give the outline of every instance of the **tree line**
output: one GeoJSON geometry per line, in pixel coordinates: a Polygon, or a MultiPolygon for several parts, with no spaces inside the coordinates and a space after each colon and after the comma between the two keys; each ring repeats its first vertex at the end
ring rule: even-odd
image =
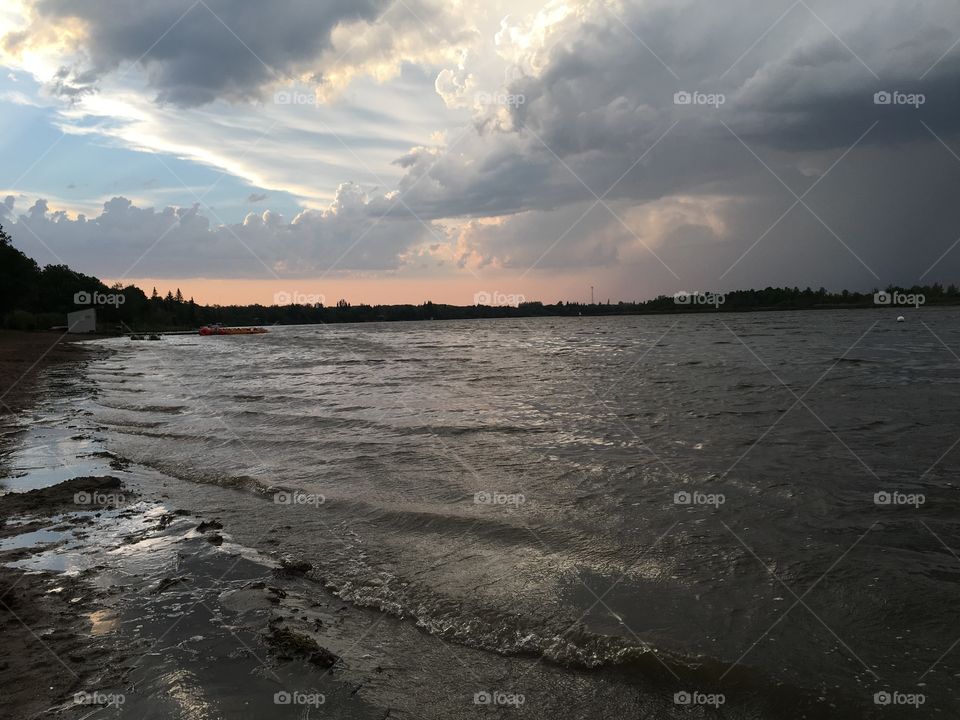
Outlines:
{"type": "MultiPolygon", "coordinates": [[[[418,305],[353,305],[342,299],[332,306],[321,304],[203,306],[185,298],[178,287],[162,294],[153,287],[150,295],[132,284],[109,287],[97,278],[79,273],[64,265],[47,265],[43,268],[15,247],[0,225],[0,321],[4,328],[26,330],[46,329],[66,324],[66,314],[90,305],[82,302],[86,297],[95,297],[99,324],[106,331],[190,330],[206,324],[245,325],[300,324],[560,316],[592,316],[671,313],[818,309],[875,307],[875,289],[870,292],[829,292],[825,289],[773,288],[734,291],[719,295],[723,301],[682,303],[673,296],[662,295],[648,301],[592,303],[566,302],[547,304],[535,301],[512,306],[457,306],[426,301],[418,305]]],[[[947,287],[937,285],[885,288],[886,292],[923,296],[925,305],[960,304],[960,290],[953,284],[947,287]]]]}

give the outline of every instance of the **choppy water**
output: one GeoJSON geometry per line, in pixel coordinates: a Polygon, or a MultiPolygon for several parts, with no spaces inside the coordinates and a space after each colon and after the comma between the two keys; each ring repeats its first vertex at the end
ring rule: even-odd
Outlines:
{"type": "Polygon", "coordinates": [[[222,512],[235,539],[268,551],[280,543],[316,561],[326,584],[345,599],[402,616],[451,642],[506,653],[527,653],[575,668],[666,678],[736,694],[786,697],[794,692],[830,703],[874,708],[874,692],[925,693],[924,711],[959,712],[960,637],[960,499],[957,488],[960,413],[960,310],[925,309],[897,325],[890,311],[862,311],[379,324],[273,328],[267,335],[244,337],[169,336],[159,343],[107,341],[117,352],[91,366],[83,381],[96,391],[88,406],[109,450],[190,482],[236,488],[248,501],[222,512]],[[877,492],[887,492],[910,504],[876,504],[877,492]]]}

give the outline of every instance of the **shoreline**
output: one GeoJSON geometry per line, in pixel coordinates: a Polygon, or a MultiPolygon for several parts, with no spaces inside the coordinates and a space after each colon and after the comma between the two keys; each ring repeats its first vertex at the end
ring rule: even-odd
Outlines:
{"type": "MultiPolygon", "coordinates": [[[[80,581],[65,577],[56,591],[28,580],[26,571],[8,568],[5,563],[0,566],[0,619],[7,655],[0,667],[0,707],[8,717],[32,717],[47,707],[45,696],[68,692],[78,679],[74,658],[79,659],[79,653],[93,648],[77,639],[84,629],[83,615],[74,599],[82,598],[85,590],[80,581]],[[41,628],[42,636],[33,628],[41,628]]],[[[77,337],[58,333],[39,333],[0,331],[0,462],[4,463],[22,430],[8,425],[19,416],[36,407],[43,392],[41,376],[48,368],[66,364],[74,366],[95,356],[95,351],[76,342],[77,337]]],[[[39,531],[47,523],[41,518],[12,527],[7,522],[13,514],[11,504],[0,496],[0,517],[4,522],[0,535],[1,542],[24,532],[39,531]]],[[[23,551],[3,552],[5,561],[23,551]]],[[[56,506],[51,503],[40,512],[48,513],[56,506]]]]}
{"type": "MultiPolygon", "coordinates": [[[[189,713],[192,700],[178,696],[185,666],[193,666],[202,653],[207,659],[189,671],[202,682],[198,695],[208,693],[219,702],[218,716],[255,718],[299,714],[304,704],[316,708],[336,702],[339,717],[362,720],[386,718],[391,712],[355,697],[357,689],[332,675],[339,657],[293,626],[306,609],[288,601],[285,587],[302,581],[304,566],[288,558],[277,561],[233,544],[220,522],[167,503],[162,482],[106,450],[77,412],[69,414],[62,429],[43,427],[56,444],[73,443],[76,454],[70,479],[34,484],[11,458],[33,439],[30,435],[49,420],[34,425],[30,418],[59,390],[57,374],[71,374],[110,351],[78,345],[76,336],[6,332],[0,334],[0,365],[7,408],[3,418],[13,426],[0,436],[4,494],[0,495],[0,621],[6,652],[0,667],[0,715],[16,720],[43,717],[85,718],[102,712],[140,717],[179,717],[189,713]],[[233,683],[242,683],[243,691],[217,695],[233,683]]],[[[344,604],[331,596],[326,603],[312,601],[308,608],[334,625],[344,604]]]]}
{"type": "Polygon", "coordinates": [[[84,344],[88,340],[103,339],[104,335],[72,335],[56,332],[26,332],[0,329],[0,419],[14,412],[26,409],[34,404],[40,374],[48,367],[61,364],[88,361],[105,351],[84,344]]]}
{"type": "MultiPolygon", "coordinates": [[[[439,316],[409,317],[342,317],[335,316],[311,322],[265,322],[259,317],[244,317],[224,322],[232,327],[258,325],[266,327],[310,327],[326,325],[354,325],[419,323],[541,319],[560,319],[654,317],[737,315],[847,311],[885,311],[895,317],[903,313],[923,309],[955,309],[960,307],[960,302],[936,302],[917,306],[902,306],[867,304],[830,304],[802,307],[761,306],[753,307],[744,306],[712,308],[708,306],[676,306],[665,309],[623,310],[617,305],[584,305],[585,312],[516,312],[516,306],[493,306],[488,309],[501,312],[483,315],[453,313],[439,316]],[[609,308],[609,311],[591,311],[590,308],[609,308]]],[[[154,333],[162,335],[195,334],[198,328],[182,325],[156,326],[133,333],[142,335],[154,333]]],[[[457,310],[469,310],[471,306],[437,306],[457,310]]],[[[118,337],[129,336],[132,332],[126,331],[117,335],[99,337],[118,337]]]]}

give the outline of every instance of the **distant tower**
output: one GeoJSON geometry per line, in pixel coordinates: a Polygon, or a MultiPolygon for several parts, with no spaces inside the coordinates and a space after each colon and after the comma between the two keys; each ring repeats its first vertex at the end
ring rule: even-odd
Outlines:
{"type": "Polygon", "coordinates": [[[595,304],[594,303],[594,286],[591,286],[591,305],[595,304]]]}

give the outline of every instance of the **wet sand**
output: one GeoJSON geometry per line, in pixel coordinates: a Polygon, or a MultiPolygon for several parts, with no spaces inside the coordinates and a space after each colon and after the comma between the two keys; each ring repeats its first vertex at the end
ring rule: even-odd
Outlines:
{"type": "MultiPolygon", "coordinates": [[[[373,707],[356,696],[356,688],[332,677],[340,658],[287,619],[308,609],[288,606],[286,586],[301,581],[309,566],[296,561],[246,557],[223,536],[221,523],[168,505],[157,494],[144,498],[129,476],[126,461],[105,451],[82,452],[65,468],[38,473],[39,481],[7,462],[38,419],[37,404],[56,391],[56,377],[80,371],[79,364],[105,352],[60,334],[1,332],[0,337],[0,472],[6,493],[0,496],[0,625],[5,651],[0,666],[0,716],[5,718],[80,717],[103,714],[143,717],[272,717],[335,705],[338,718],[387,718],[390,709],[373,707]],[[71,470],[97,469],[99,474],[59,479],[71,470]]],[[[331,596],[328,603],[310,602],[309,630],[337,624],[344,605],[331,596]]],[[[79,417],[52,444],[71,441],[81,448],[95,441],[79,417]]]]}
{"type": "MultiPolygon", "coordinates": [[[[0,566],[0,630],[4,639],[5,652],[0,667],[0,715],[7,717],[33,717],[48,706],[48,698],[69,692],[76,682],[78,673],[72,666],[85,664],[83,658],[96,654],[90,644],[77,638],[85,624],[77,608],[83,596],[82,584],[72,579],[66,580],[54,589],[27,580],[25,572],[0,566]]],[[[37,381],[43,369],[55,364],[76,362],[91,357],[91,349],[75,342],[76,338],[58,333],[34,333],[0,331],[0,453],[5,453],[16,434],[6,426],[13,414],[30,406],[38,392],[37,381]]],[[[43,528],[43,519],[12,527],[9,521],[28,508],[25,498],[5,498],[0,498],[0,519],[5,524],[0,532],[1,538],[43,528]]],[[[43,499],[38,495],[31,499],[37,504],[30,509],[42,516],[52,511],[56,504],[49,495],[43,499]]],[[[16,553],[4,553],[5,559],[16,553]]]]}
{"type": "Polygon", "coordinates": [[[26,408],[34,398],[40,373],[51,365],[80,361],[90,358],[100,351],[82,343],[82,339],[87,340],[100,336],[89,336],[67,335],[61,332],[24,332],[0,330],[0,416],[26,408]]]}
{"type": "MultiPolygon", "coordinates": [[[[390,708],[376,708],[357,696],[358,685],[340,678],[340,656],[317,642],[322,633],[343,624],[345,605],[331,596],[315,596],[305,603],[296,592],[310,566],[293,558],[270,559],[235,546],[219,521],[172,507],[157,496],[144,497],[140,489],[110,474],[70,479],[48,487],[0,496],[0,584],[0,620],[6,653],[0,669],[0,716],[7,718],[63,717],[83,718],[103,712],[111,716],[150,718],[195,717],[293,717],[306,708],[334,707],[336,718],[387,718],[390,708]]],[[[122,465],[105,453],[102,462],[122,465]]]]}

